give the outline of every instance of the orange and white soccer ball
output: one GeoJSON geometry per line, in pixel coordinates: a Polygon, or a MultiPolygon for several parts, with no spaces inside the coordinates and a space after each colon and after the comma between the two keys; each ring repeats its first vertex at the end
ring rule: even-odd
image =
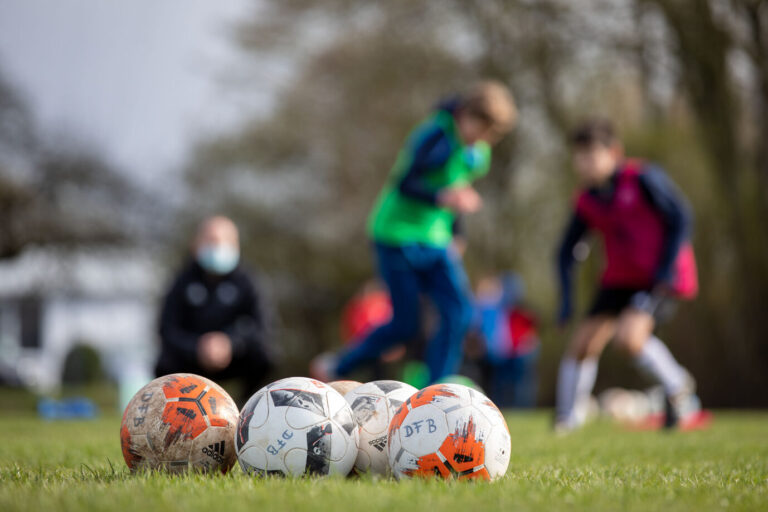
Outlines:
{"type": "Polygon", "coordinates": [[[388,437],[388,457],[392,472],[397,479],[435,476],[444,478],[494,480],[504,475],[509,465],[511,446],[509,431],[502,414],[492,401],[480,392],[459,384],[436,384],[423,389],[409,398],[399,409],[390,423],[388,437]]]}
{"type": "Polygon", "coordinates": [[[238,418],[238,407],[224,389],[208,379],[192,374],[170,374],[153,380],[137,392],[127,406],[123,416],[120,433],[122,450],[125,461],[131,470],[144,469],[158,469],[173,472],[181,472],[189,470],[226,472],[235,462],[235,451],[233,440],[238,418]]]}

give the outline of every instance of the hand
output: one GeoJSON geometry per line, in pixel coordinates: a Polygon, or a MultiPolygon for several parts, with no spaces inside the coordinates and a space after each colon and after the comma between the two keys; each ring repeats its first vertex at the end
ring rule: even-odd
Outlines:
{"type": "Polygon", "coordinates": [[[482,199],[475,189],[470,186],[447,188],[439,192],[437,201],[439,205],[450,209],[458,213],[473,213],[479,210],[482,206],[482,199]]]}
{"type": "Polygon", "coordinates": [[[398,345],[381,354],[380,361],[387,363],[391,363],[396,362],[402,359],[406,354],[406,349],[405,345],[398,345]]]}
{"type": "Polygon", "coordinates": [[[219,371],[229,366],[232,360],[232,345],[231,341],[227,335],[221,332],[211,332],[200,337],[197,348],[198,362],[203,369],[210,371],[219,371]]]}

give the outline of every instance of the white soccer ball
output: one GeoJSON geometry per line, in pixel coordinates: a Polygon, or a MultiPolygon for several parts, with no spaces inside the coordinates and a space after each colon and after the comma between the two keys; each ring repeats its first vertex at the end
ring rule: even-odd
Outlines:
{"type": "Polygon", "coordinates": [[[350,404],[355,419],[360,428],[357,458],[354,467],[357,472],[363,473],[368,472],[378,475],[386,475],[390,472],[386,448],[388,429],[391,420],[398,408],[412,395],[418,391],[415,387],[401,382],[390,380],[378,380],[361,385],[348,392],[345,396],[346,401],[350,404]]]}
{"type": "Polygon", "coordinates": [[[435,476],[445,478],[495,480],[504,475],[509,464],[511,445],[510,435],[503,416],[496,406],[483,394],[465,386],[457,384],[435,384],[420,391],[409,398],[398,410],[390,424],[388,438],[388,455],[391,469],[396,478],[423,477],[435,476]]]}
{"type": "Polygon", "coordinates": [[[599,401],[603,414],[615,421],[622,422],[631,423],[640,421],[648,415],[650,411],[650,403],[647,396],[641,392],[628,390],[620,388],[608,388],[600,394],[599,401]]]}
{"type": "Polygon", "coordinates": [[[274,382],[257,391],[248,401],[241,412],[235,437],[235,444],[238,461],[245,472],[259,474],[279,474],[287,476],[314,475],[337,475],[346,476],[352,469],[357,453],[358,429],[349,406],[342,395],[322,382],[304,377],[291,377],[274,382]]]}

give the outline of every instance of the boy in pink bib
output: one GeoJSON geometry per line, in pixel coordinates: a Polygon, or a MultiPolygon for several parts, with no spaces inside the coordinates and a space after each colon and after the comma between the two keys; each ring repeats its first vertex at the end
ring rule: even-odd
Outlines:
{"type": "Polygon", "coordinates": [[[558,274],[561,291],[559,322],[564,325],[571,317],[571,273],[581,239],[590,231],[602,238],[604,253],[604,269],[595,299],[586,317],[577,328],[561,361],[558,377],[555,428],[561,432],[578,428],[585,420],[585,403],[593,388],[597,370],[597,361],[606,344],[612,339],[632,357],[637,367],[664,387],[667,398],[666,426],[673,427],[681,420],[694,392],[694,382],[689,373],[677,363],[665,345],[653,333],[660,304],[675,298],[692,299],[698,292],[697,272],[690,237],[691,215],[686,200],[660,168],[642,161],[624,158],[622,146],[610,122],[603,120],[590,120],[577,127],[572,137],[574,167],[583,186],[576,199],[574,211],[558,251],[558,274]]]}

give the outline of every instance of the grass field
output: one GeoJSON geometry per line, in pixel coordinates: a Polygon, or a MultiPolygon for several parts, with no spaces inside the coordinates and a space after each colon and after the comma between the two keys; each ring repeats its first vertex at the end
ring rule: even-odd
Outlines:
{"type": "Polygon", "coordinates": [[[42,422],[30,413],[0,415],[0,510],[83,510],[244,511],[273,510],[300,511],[380,511],[415,510],[429,512],[512,510],[768,510],[768,413],[718,413],[709,431],[685,433],[629,432],[608,423],[597,423],[571,436],[559,439],[549,432],[547,413],[508,414],[513,443],[511,464],[505,479],[493,484],[355,479],[254,479],[244,476],[237,466],[228,476],[202,476],[130,475],[123,462],[118,443],[119,417],[110,416],[87,422],[42,422]]]}

